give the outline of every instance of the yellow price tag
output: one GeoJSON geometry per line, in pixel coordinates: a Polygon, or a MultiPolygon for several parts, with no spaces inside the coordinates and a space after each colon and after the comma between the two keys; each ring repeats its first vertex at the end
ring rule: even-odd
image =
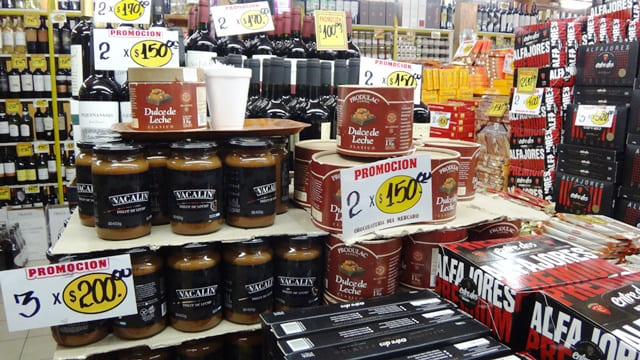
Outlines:
{"type": "Polygon", "coordinates": [[[133,45],[130,50],[131,58],[134,62],[143,67],[162,67],[171,61],[173,54],[172,49],[161,41],[155,40],[143,40],[133,45]]]}
{"type": "Polygon", "coordinates": [[[50,23],[54,24],[55,23],[60,24],[64,24],[66,21],[66,15],[63,13],[53,13],[55,14],[50,14],[50,23]]]}
{"type": "Polygon", "coordinates": [[[254,10],[249,10],[243,13],[240,21],[243,27],[249,30],[258,30],[264,28],[268,24],[269,20],[268,16],[266,11],[256,10],[258,9],[252,9],[254,10]]]}
{"type": "Polygon", "coordinates": [[[415,41],[415,32],[411,31],[408,31],[406,37],[408,41],[413,42],[415,41]]]}
{"type": "Polygon", "coordinates": [[[20,71],[24,70],[27,66],[27,59],[25,55],[12,55],[11,60],[12,68],[19,69],[20,71]]]}
{"type": "Polygon", "coordinates": [[[11,200],[11,191],[9,187],[3,186],[4,187],[0,187],[0,200],[11,200]]]}
{"type": "Polygon", "coordinates": [[[31,70],[34,71],[35,69],[39,69],[44,70],[47,68],[46,60],[44,56],[45,55],[32,55],[30,63],[31,63],[31,70]]]}
{"type": "Polygon", "coordinates": [[[376,207],[381,211],[388,214],[397,214],[408,210],[417,204],[421,197],[422,193],[422,185],[409,175],[398,175],[390,178],[383,182],[378,189],[376,193],[376,207]]]}
{"type": "Polygon", "coordinates": [[[33,147],[31,143],[18,143],[16,146],[16,152],[18,157],[22,157],[31,156],[33,155],[33,147]]]}
{"type": "Polygon", "coordinates": [[[22,105],[19,99],[7,99],[6,102],[6,110],[7,114],[13,114],[20,113],[22,109],[22,105]]]}
{"type": "Polygon", "coordinates": [[[50,149],[49,145],[46,143],[38,143],[36,146],[36,150],[35,152],[39,154],[48,154],[50,149]]]}
{"type": "Polygon", "coordinates": [[[493,117],[503,117],[506,110],[507,110],[508,106],[506,102],[504,101],[494,101],[491,105],[488,112],[488,116],[493,117]]]}
{"type": "Polygon", "coordinates": [[[374,38],[379,40],[384,39],[385,35],[385,30],[381,29],[374,29],[374,38]]]}
{"type": "Polygon", "coordinates": [[[441,32],[439,31],[434,31],[432,32],[431,33],[431,38],[434,39],[441,39],[441,32]]]}
{"type": "Polygon", "coordinates": [[[46,99],[38,99],[34,101],[34,106],[38,108],[38,107],[40,108],[47,107],[48,105],[48,100],[46,99]]]}
{"type": "Polygon", "coordinates": [[[25,188],[25,192],[29,194],[39,193],[39,187],[36,185],[30,185],[25,188]]]}
{"type": "Polygon", "coordinates": [[[144,13],[145,9],[139,1],[135,0],[122,0],[115,4],[113,11],[115,16],[124,21],[131,21],[138,20],[144,13]]]}
{"type": "Polygon", "coordinates": [[[345,12],[339,11],[315,10],[314,12],[316,32],[317,50],[347,50],[347,38],[346,19],[345,12]]]}
{"type": "Polygon", "coordinates": [[[58,60],[58,68],[61,69],[71,69],[71,62],[70,55],[59,55],[58,60]]]}
{"type": "Polygon", "coordinates": [[[127,285],[120,277],[116,277],[109,273],[90,273],[78,277],[69,282],[64,288],[62,295],[62,300],[67,307],[79,313],[86,314],[97,314],[105,312],[115,308],[123,302],[127,296],[127,292],[133,291],[133,289],[127,289],[127,285]],[[89,299],[93,299],[95,301],[87,301],[83,300],[85,296],[89,299]],[[85,294],[81,297],[80,294],[85,294]]]}
{"type": "Polygon", "coordinates": [[[23,20],[25,27],[38,28],[40,25],[40,20],[38,15],[24,15],[23,20]]]}
{"type": "Polygon", "coordinates": [[[517,84],[517,88],[518,92],[525,93],[532,93],[535,91],[538,75],[538,68],[518,68],[517,84]]]}
{"type": "Polygon", "coordinates": [[[64,146],[65,150],[74,150],[74,143],[72,142],[66,142],[64,146]]]}

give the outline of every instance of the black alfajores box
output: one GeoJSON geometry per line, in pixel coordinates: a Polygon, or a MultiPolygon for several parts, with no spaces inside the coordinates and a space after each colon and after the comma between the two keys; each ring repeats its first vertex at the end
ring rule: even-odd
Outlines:
{"type": "Polygon", "coordinates": [[[601,148],[613,149],[619,151],[624,151],[628,110],[628,106],[612,105],[578,105],[572,104],[567,107],[566,119],[563,125],[564,131],[564,142],[570,144],[601,148]]]}
{"type": "Polygon", "coordinates": [[[436,282],[436,290],[463,310],[490,327],[497,338],[516,351],[523,350],[526,339],[526,330],[529,323],[535,291],[563,284],[580,282],[611,277],[621,273],[625,270],[600,258],[590,250],[544,236],[522,238],[486,240],[443,245],[440,250],[436,282]]]}
{"type": "Polygon", "coordinates": [[[557,171],[554,186],[554,201],[557,203],[555,208],[557,212],[566,212],[580,215],[587,214],[592,214],[612,216],[614,211],[616,194],[616,185],[612,182],[599,180],[580,176],[572,175],[557,171]]]}
{"type": "Polygon", "coordinates": [[[630,275],[550,288],[538,292],[532,305],[532,315],[529,322],[526,350],[537,359],[639,359],[640,352],[640,272],[630,275]]]}
{"type": "Polygon", "coordinates": [[[638,191],[640,190],[640,134],[629,134],[627,138],[627,143],[625,151],[624,164],[624,177],[623,184],[626,188],[638,191]]]}
{"type": "Polygon", "coordinates": [[[619,198],[617,203],[616,208],[615,218],[625,223],[636,227],[640,227],[640,202],[624,198],[619,198]]]}
{"type": "Polygon", "coordinates": [[[561,156],[564,154],[568,157],[580,161],[594,161],[613,162],[623,160],[623,152],[614,150],[597,148],[593,148],[568,144],[558,144],[557,147],[558,155],[561,156]]]}
{"type": "Polygon", "coordinates": [[[603,87],[581,86],[574,86],[574,102],[577,104],[595,104],[618,105],[632,105],[632,95],[634,91],[632,87],[603,87]]]}
{"type": "MultiPolygon", "coordinates": [[[[435,349],[399,357],[395,357],[389,360],[469,360],[492,359],[497,359],[497,357],[503,356],[511,354],[510,349],[505,345],[499,342],[491,336],[486,336],[450,345],[445,346],[439,349],[435,349]]],[[[514,358],[517,360],[520,358],[514,358]]]]}
{"type": "Polygon", "coordinates": [[[578,50],[577,67],[576,85],[581,86],[624,86],[629,87],[633,86],[637,75],[639,46],[637,42],[623,42],[618,43],[587,45],[580,46],[578,50]]]}

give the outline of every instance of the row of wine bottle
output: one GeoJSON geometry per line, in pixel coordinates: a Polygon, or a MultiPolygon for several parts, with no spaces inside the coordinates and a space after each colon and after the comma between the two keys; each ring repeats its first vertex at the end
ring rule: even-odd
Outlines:
{"type": "MultiPolygon", "coordinates": [[[[5,149],[4,153],[0,152],[0,181],[0,185],[20,185],[37,184],[57,182],[57,174],[56,161],[52,145],[49,153],[42,153],[25,156],[18,156],[15,149],[9,147],[5,149]]],[[[76,177],[75,156],[73,151],[66,152],[61,150],[61,168],[60,173],[63,181],[71,181],[76,177]]]]}
{"type": "MultiPolygon", "coordinates": [[[[53,186],[40,186],[37,192],[28,192],[26,188],[12,188],[10,194],[10,200],[0,200],[0,207],[7,206],[11,209],[25,209],[37,207],[42,207],[48,205],[52,205],[59,204],[57,187],[53,186]]],[[[66,186],[63,186],[63,194],[64,202],[67,203],[67,190],[66,186]]]]}
{"type": "MultiPolygon", "coordinates": [[[[39,26],[28,26],[23,23],[22,16],[10,17],[3,17],[0,23],[0,30],[2,33],[0,40],[0,48],[2,53],[14,55],[19,54],[49,54],[49,46],[48,29],[50,25],[46,17],[40,17],[39,26]]],[[[54,54],[70,54],[70,39],[72,26],[75,25],[75,20],[70,19],[61,26],[57,23],[52,24],[53,39],[54,54]]]]}
{"type": "MultiPolygon", "coordinates": [[[[26,103],[23,103],[22,115],[18,114],[6,114],[5,104],[0,102],[0,143],[13,142],[28,142],[36,140],[47,141],[54,141],[54,128],[53,117],[51,113],[51,105],[46,108],[36,108],[32,116],[26,103]]],[[[70,137],[73,139],[73,132],[68,131],[67,122],[67,115],[62,104],[58,102],[58,128],[59,140],[63,141],[70,137]]]]}
{"type": "MultiPolygon", "coordinates": [[[[42,68],[36,68],[32,71],[29,65],[22,69],[13,68],[8,72],[4,61],[0,60],[0,98],[18,98],[22,99],[37,98],[50,98],[52,95],[51,73],[48,67],[42,68]]],[[[71,84],[71,69],[62,69],[58,67],[56,71],[56,89],[58,98],[66,98],[71,96],[70,90],[71,84]]]]}

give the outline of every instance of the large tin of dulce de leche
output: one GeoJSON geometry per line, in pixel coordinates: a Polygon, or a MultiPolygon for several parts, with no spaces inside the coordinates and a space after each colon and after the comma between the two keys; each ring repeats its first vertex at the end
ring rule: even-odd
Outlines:
{"type": "Polygon", "coordinates": [[[452,150],[427,147],[418,147],[416,150],[416,155],[429,154],[431,161],[431,173],[432,177],[431,181],[432,187],[432,220],[425,223],[443,223],[455,219],[457,206],[460,160],[460,153],[452,150]]]}
{"type": "Polygon", "coordinates": [[[331,303],[344,302],[363,299],[395,293],[397,287],[402,246],[402,238],[397,238],[369,241],[349,246],[343,243],[341,239],[331,234],[326,242],[327,250],[327,268],[325,280],[325,292],[324,297],[326,301],[331,303]]]}
{"type": "Polygon", "coordinates": [[[439,138],[429,138],[422,141],[423,146],[447,149],[459,152],[461,154],[460,161],[458,192],[458,200],[473,200],[477,186],[477,174],[476,170],[480,151],[480,144],[474,142],[439,138]]]}
{"type": "Polygon", "coordinates": [[[311,207],[311,203],[309,191],[309,183],[310,179],[309,172],[312,155],[319,152],[331,150],[335,151],[336,147],[336,140],[306,140],[296,143],[295,147],[294,170],[294,201],[300,206],[307,209],[311,207]]]}
{"type": "Polygon", "coordinates": [[[379,87],[346,85],[338,87],[337,120],[337,151],[341,154],[362,157],[383,157],[407,155],[412,149],[413,115],[413,97],[414,89],[410,87],[379,87]]]}
{"type": "Polygon", "coordinates": [[[310,168],[309,191],[311,202],[311,219],[314,224],[323,230],[333,233],[342,233],[341,193],[340,170],[369,163],[360,159],[342,156],[333,151],[325,151],[313,154],[310,168]]]}

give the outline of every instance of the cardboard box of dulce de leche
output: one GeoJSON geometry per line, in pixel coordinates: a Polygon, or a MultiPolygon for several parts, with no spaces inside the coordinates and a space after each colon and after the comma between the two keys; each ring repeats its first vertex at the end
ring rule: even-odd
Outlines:
{"type": "Polygon", "coordinates": [[[132,119],[131,128],[144,131],[174,131],[207,128],[206,113],[206,91],[203,70],[194,68],[129,68],[128,75],[132,113],[132,119]]]}

